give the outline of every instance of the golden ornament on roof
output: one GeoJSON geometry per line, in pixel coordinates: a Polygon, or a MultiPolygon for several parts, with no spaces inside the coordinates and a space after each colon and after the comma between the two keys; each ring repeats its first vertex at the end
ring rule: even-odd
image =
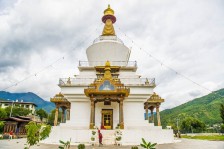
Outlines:
{"type": "Polygon", "coordinates": [[[114,10],[110,8],[110,5],[108,5],[108,8],[104,10],[104,15],[114,15],[114,10]]]}
{"type": "Polygon", "coordinates": [[[108,61],[106,61],[105,66],[110,67],[110,62],[108,61]]]}

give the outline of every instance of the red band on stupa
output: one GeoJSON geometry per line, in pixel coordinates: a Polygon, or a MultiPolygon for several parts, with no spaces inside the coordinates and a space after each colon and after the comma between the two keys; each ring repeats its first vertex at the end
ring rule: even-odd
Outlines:
{"type": "Polygon", "coordinates": [[[110,19],[114,24],[116,21],[116,17],[112,15],[106,15],[102,17],[102,22],[105,23],[107,19],[110,19]]]}

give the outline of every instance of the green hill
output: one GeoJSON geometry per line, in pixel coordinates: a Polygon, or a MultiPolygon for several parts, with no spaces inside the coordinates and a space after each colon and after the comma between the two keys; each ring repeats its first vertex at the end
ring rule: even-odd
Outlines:
{"type": "Polygon", "coordinates": [[[25,102],[32,102],[36,104],[37,105],[37,109],[40,109],[41,108],[48,112],[48,113],[52,111],[51,110],[55,109],[55,104],[51,102],[47,101],[43,99],[37,95],[31,92],[23,93],[13,93],[2,91],[0,91],[0,100],[8,100],[13,101],[11,100],[16,101],[16,100],[20,101],[23,100],[25,102]]]}
{"type": "Polygon", "coordinates": [[[221,123],[222,121],[220,115],[220,104],[223,103],[224,103],[224,89],[221,89],[219,90],[202,97],[198,98],[195,99],[183,104],[171,109],[167,109],[161,112],[161,121],[163,126],[166,126],[168,123],[173,122],[173,123],[176,122],[176,118],[184,119],[185,116],[189,116],[194,117],[200,120],[206,124],[212,124],[221,123]]]}

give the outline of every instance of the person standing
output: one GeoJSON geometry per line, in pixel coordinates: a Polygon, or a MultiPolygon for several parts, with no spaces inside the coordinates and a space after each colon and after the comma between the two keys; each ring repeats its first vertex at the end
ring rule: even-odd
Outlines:
{"type": "Polygon", "coordinates": [[[102,139],[103,137],[101,131],[99,134],[99,144],[104,145],[102,143],[102,139]]]}
{"type": "Polygon", "coordinates": [[[13,132],[11,130],[9,133],[9,139],[12,139],[13,135],[13,132]]]}

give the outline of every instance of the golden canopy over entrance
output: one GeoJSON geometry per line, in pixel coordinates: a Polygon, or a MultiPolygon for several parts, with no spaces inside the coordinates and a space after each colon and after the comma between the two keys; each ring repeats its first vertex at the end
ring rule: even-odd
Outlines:
{"type": "Polygon", "coordinates": [[[99,71],[103,71],[99,73],[104,73],[103,76],[98,76],[98,77],[88,88],[84,90],[86,96],[89,97],[93,96],[97,98],[97,100],[104,100],[110,98],[111,100],[115,100],[115,99],[119,100],[119,97],[128,97],[130,91],[131,90],[123,85],[125,84],[122,84],[119,78],[115,77],[112,76],[111,71],[118,71],[120,67],[116,66],[111,67],[109,61],[107,61],[105,65],[106,66],[96,66],[95,69],[99,71]]]}
{"type": "MultiPolygon", "coordinates": [[[[119,66],[110,66],[110,61],[106,61],[105,66],[96,66],[95,68],[97,72],[97,78],[93,83],[89,85],[87,89],[84,89],[84,92],[87,97],[90,97],[91,104],[90,123],[90,129],[93,129],[95,124],[95,104],[98,102],[105,102],[103,103],[110,102],[118,102],[119,104],[119,124],[121,129],[125,128],[124,127],[123,110],[123,100],[127,97],[129,96],[130,89],[124,86],[118,77],[118,72],[120,68],[119,66]]],[[[109,114],[102,111],[102,124],[107,128],[112,129],[113,127],[112,117],[111,111],[109,114]]]]}

